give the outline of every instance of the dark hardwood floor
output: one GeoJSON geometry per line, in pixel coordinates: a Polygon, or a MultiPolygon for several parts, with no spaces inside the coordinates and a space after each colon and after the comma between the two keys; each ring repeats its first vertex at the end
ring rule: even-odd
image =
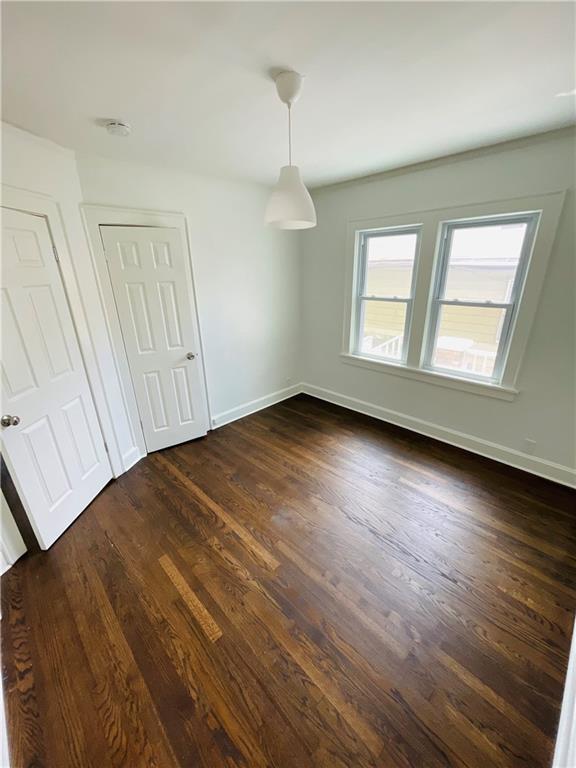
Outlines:
{"type": "Polygon", "coordinates": [[[203,439],[150,455],[104,491],[50,550],[25,557],[2,578],[2,660],[13,768],[201,767],[212,768],[333,768],[550,766],[576,606],[576,517],[574,492],[487,460],[306,397],[300,396],[217,430],[203,439]]]}

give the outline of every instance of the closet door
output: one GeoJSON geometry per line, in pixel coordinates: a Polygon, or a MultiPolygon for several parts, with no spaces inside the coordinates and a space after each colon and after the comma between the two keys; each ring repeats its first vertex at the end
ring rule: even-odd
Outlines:
{"type": "Polygon", "coordinates": [[[83,510],[111,478],[112,474],[73,323],[46,220],[41,216],[8,209],[2,209],[2,230],[2,452],[42,548],[47,549],[83,510]]]}
{"type": "Polygon", "coordinates": [[[208,428],[207,402],[192,287],[191,269],[179,230],[173,228],[132,226],[128,227],[102,225],[100,228],[125,347],[147,448],[149,452],[205,435],[208,428]]]}

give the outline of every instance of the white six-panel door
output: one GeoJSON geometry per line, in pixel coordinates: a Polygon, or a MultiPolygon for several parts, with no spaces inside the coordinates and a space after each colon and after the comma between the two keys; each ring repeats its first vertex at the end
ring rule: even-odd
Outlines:
{"type": "Polygon", "coordinates": [[[72,320],[46,220],[33,214],[2,209],[2,417],[2,451],[42,548],[48,548],[83,510],[108,481],[112,475],[72,320]]]}
{"type": "Polygon", "coordinates": [[[189,262],[179,229],[166,227],[116,226],[102,225],[100,229],[135,394],[147,448],[149,452],[205,435],[208,428],[208,412],[189,262]]]}

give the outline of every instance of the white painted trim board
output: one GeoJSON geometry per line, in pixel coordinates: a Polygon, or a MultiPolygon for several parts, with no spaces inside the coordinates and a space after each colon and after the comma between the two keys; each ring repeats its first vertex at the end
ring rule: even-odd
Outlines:
{"type": "Polygon", "coordinates": [[[576,624],[572,636],[571,649],[566,678],[563,700],[552,768],[576,768],[576,624]]]}
{"type": "MultiPolygon", "coordinates": [[[[382,371],[413,377],[430,378],[428,371],[419,367],[421,357],[426,347],[426,327],[429,320],[429,295],[434,284],[436,268],[441,252],[440,240],[445,222],[497,216],[514,213],[539,212],[539,217],[525,275],[520,286],[504,359],[502,379],[493,389],[491,395],[513,400],[517,381],[538,304],[566,195],[566,189],[539,195],[501,200],[481,201],[464,205],[391,214],[381,218],[359,219],[347,221],[344,314],[341,357],[348,363],[374,367],[379,365],[382,371]],[[420,238],[417,259],[416,281],[412,301],[412,318],[407,327],[407,365],[403,367],[362,359],[355,350],[357,292],[360,233],[389,227],[420,227],[420,238]]],[[[462,390],[483,389],[488,393],[489,389],[485,382],[468,380],[462,383],[462,390]]],[[[446,386],[455,386],[448,381],[446,376],[446,386]]],[[[443,381],[440,376],[435,383],[443,381]]]]}
{"type": "MultiPolygon", "coordinates": [[[[101,365],[98,345],[90,319],[90,313],[87,299],[92,291],[89,281],[80,279],[79,271],[83,263],[72,258],[72,250],[67,229],[70,223],[64,213],[61,202],[47,195],[7,185],[2,183],[2,206],[18,210],[45,218],[58,256],[60,277],[62,281],[79,345],[91,392],[95,405],[101,430],[108,449],[108,457],[114,474],[119,460],[116,450],[116,434],[113,411],[110,406],[109,381],[101,365]]],[[[21,489],[18,490],[22,498],[21,489]]]]}
{"type": "Polygon", "coordinates": [[[202,337],[202,330],[192,255],[186,217],[181,212],[147,210],[103,205],[81,204],[81,210],[105,318],[106,325],[117,374],[121,387],[121,394],[128,419],[132,443],[122,455],[123,468],[116,476],[126,471],[147,454],[147,450],[140,420],[136,398],[128,362],[101,235],[100,227],[108,225],[123,226],[165,227],[177,229],[180,233],[191,280],[191,288],[196,308],[195,315],[199,339],[199,356],[206,395],[206,402],[208,414],[208,424],[211,423],[210,391],[208,386],[202,337]]]}
{"type": "Polygon", "coordinates": [[[292,397],[302,392],[302,385],[298,384],[279,390],[257,399],[250,401],[228,410],[215,415],[212,419],[211,424],[212,429],[216,429],[234,421],[266,408],[292,397]]]}
{"type": "Polygon", "coordinates": [[[396,411],[303,382],[220,413],[213,416],[211,423],[213,429],[217,428],[301,393],[307,394],[317,398],[398,426],[510,466],[576,489],[576,469],[527,454],[500,444],[495,443],[396,411]]]}
{"type": "Polygon", "coordinates": [[[0,568],[2,575],[28,550],[23,540],[3,492],[0,491],[1,522],[0,561],[0,568]]]}
{"type": "Polygon", "coordinates": [[[349,409],[407,429],[494,460],[512,467],[517,468],[570,487],[576,487],[576,469],[526,454],[503,445],[492,442],[399,412],[303,382],[301,392],[349,409]]]}
{"type": "Polygon", "coordinates": [[[8,739],[7,726],[4,702],[3,684],[0,680],[0,768],[10,768],[10,761],[8,739]]]}

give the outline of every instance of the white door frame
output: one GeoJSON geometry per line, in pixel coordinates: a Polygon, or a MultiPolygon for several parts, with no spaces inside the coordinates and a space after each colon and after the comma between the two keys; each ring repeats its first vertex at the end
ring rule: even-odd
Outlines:
{"type": "Polygon", "coordinates": [[[180,233],[191,276],[191,288],[196,308],[194,317],[197,323],[200,347],[200,361],[205,389],[208,412],[208,424],[212,423],[207,381],[198,299],[194,274],[194,270],[185,215],[179,212],[168,212],[89,204],[82,204],[81,208],[96,274],[108,330],[111,340],[116,366],[123,391],[123,396],[135,439],[142,456],[146,455],[147,451],[120,324],[99,226],[140,226],[177,228],[180,233]]]}
{"type": "Polygon", "coordinates": [[[0,490],[1,526],[0,555],[0,571],[3,575],[27,550],[27,547],[22,537],[14,519],[11,511],[3,492],[0,490]]]}
{"type": "MultiPolygon", "coordinates": [[[[115,447],[115,433],[108,409],[105,390],[90,331],[64,227],[62,215],[59,204],[52,197],[2,184],[2,207],[42,217],[46,222],[50,236],[58,258],[59,272],[87,377],[90,390],[111,468],[111,472],[115,475],[113,458],[111,449],[115,447]]],[[[3,450],[2,455],[29,520],[33,520],[26,499],[26,495],[7,452],[3,450]]]]}

